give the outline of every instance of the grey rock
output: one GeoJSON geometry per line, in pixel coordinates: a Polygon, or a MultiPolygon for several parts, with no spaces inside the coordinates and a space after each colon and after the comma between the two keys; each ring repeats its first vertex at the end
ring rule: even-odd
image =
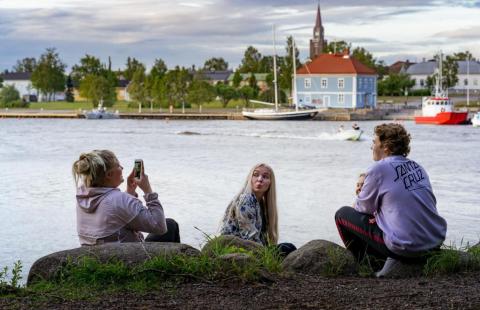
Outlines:
{"type": "Polygon", "coordinates": [[[238,237],[227,235],[223,235],[217,237],[210,240],[204,245],[201,252],[209,256],[214,256],[218,253],[220,249],[231,246],[231,247],[235,247],[249,251],[254,252],[264,247],[260,244],[252,241],[242,239],[238,237]]]}
{"type": "Polygon", "coordinates": [[[287,271],[309,274],[330,275],[345,275],[354,274],[357,269],[357,265],[353,256],[348,250],[334,243],[324,240],[312,240],[287,256],[282,264],[283,269],[287,271]]]}
{"type": "Polygon", "coordinates": [[[243,253],[231,253],[229,254],[225,254],[218,257],[221,261],[225,262],[225,263],[240,267],[246,266],[256,260],[255,259],[255,258],[250,255],[243,253]]]}
{"type": "Polygon", "coordinates": [[[83,246],[78,248],[52,253],[37,260],[30,269],[27,281],[27,285],[39,279],[49,280],[54,278],[63,267],[70,261],[77,264],[82,257],[92,257],[103,263],[114,261],[120,261],[129,266],[140,264],[156,256],[184,255],[191,256],[196,256],[200,255],[200,251],[186,244],[152,242],[138,243],[110,243],[94,246],[83,246]]]}

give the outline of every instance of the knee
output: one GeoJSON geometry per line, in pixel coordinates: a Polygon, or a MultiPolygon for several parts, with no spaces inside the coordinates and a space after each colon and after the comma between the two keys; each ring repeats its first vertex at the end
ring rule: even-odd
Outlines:
{"type": "Polygon", "coordinates": [[[335,214],[335,219],[338,219],[347,217],[351,214],[357,211],[353,208],[348,206],[343,206],[345,207],[341,207],[335,214]]]}
{"type": "Polygon", "coordinates": [[[166,225],[168,230],[177,230],[179,229],[179,225],[178,224],[175,220],[170,218],[166,218],[166,225]]]}

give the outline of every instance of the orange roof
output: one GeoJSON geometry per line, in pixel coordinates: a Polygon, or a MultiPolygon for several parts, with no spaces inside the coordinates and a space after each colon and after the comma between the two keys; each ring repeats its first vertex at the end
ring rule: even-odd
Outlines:
{"type": "Polygon", "coordinates": [[[297,70],[297,74],[366,74],[375,75],[376,71],[368,67],[356,59],[351,56],[340,54],[321,54],[316,57],[313,61],[304,65],[297,70]]]}

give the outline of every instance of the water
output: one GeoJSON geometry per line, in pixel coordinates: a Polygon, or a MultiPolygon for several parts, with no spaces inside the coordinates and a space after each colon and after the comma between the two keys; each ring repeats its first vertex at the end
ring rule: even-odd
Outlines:
{"type": "MultiPolygon", "coordinates": [[[[300,246],[313,239],[324,239],[341,243],[333,219],[335,211],[341,206],[352,204],[357,175],[372,164],[370,149],[373,127],[380,122],[360,122],[365,134],[359,142],[342,141],[335,138],[334,134],[340,123],[315,121],[293,122],[215,121],[108,120],[102,121],[76,120],[58,120],[0,119],[0,169],[1,173],[0,218],[2,225],[0,240],[0,266],[13,266],[13,261],[20,260],[24,263],[24,276],[35,260],[50,253],[79,246],[75,224],[75,190],[71,172],[71,165],[81,152],[97,149],[110,149],[114,151],[125,168],[124,175],[131,171],[135,158],[142,158],[153,188],[158,194],[168,217],[175,218],[180,224],[182,241],[198,248],[205,239],[196,227],[208,234],[215,234],[228,201],[239,191],[251,166],[258,162],[268,162],[275,170],[278,194],[280,241],[288,241],[300,246]]],[[[437,199],[439,211],[448,221],[447,243],[477,242],[480,238],[478,193],[480,188],[480,130],[471,126],[420,126],[410,122],[404,122],[413,138],[411,157],[423,165],[430,176],[437,199]]],[[[343,124],[347,128],[351,125],[347,122],[343,124]]]]}

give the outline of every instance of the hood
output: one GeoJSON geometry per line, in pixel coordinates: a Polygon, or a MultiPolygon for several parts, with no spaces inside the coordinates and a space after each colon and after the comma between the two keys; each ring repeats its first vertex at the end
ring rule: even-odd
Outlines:
{"type": "Polygon", "coordinates": [[[96,187],[89,188],[82,186],[77,189],[76,199],[78,207],[82,210],[87,213],[93,213],[97,208],[102,201],[107,197],[110,192],[119,190],[118,188],[114,188],[96,187]]]}

